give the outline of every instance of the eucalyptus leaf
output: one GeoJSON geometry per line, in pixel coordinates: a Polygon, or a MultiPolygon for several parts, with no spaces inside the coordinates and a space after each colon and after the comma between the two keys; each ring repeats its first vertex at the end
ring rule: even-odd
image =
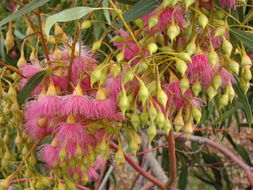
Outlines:
{"type": "Polygon", "coordinates": [[[28,4],[24,7],[12,14],[0,21],[0,27],[9,22],[17,18],[18,17],[22,16],[24,14],[28,13],[33,10],[45,4],[51,0],[36,0],[32,1],[32,2],[28,4]]]}
{"type": "Polygon", "coordinates": [[[253,34],[248,32],[237,29],[231,29],[232,34],[240,41],[246,46],[252,50],[253,50],[253,34]]]}
{"type": "Polygon", "coordinates": [[[85,16],[89,13],[95,10],[96,10],[96,8],[88,7],[75,7],[73,8],[67,9],[55,14],[48,17],[46,21],[45,28],[45,32],[47,36],[49,36],[50,30],[55,23],[60,22],[66,22],[70,21],[77,20],[85,16]]]}
{"type": "Polygon", "coordinates": [[[37,73],[30,78],[26,84],[18,94],[17,100],[20,105],[24,104],[26,100],[30,95],[32,92],[44,78],[47,72],[48,71],[44,70],[42,71],[41,71],[37,73]]]}

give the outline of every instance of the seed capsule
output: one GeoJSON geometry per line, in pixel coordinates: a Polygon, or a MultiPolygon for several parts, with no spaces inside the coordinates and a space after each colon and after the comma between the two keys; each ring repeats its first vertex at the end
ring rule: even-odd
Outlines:
{"type": "Polygon", "coordinates": [[[144,21],[141,19],[139,18],[135,20],[136,27],[137,25],[139,28],[143,28],[144,24],[144,21]]]}
{"type": "Polygon", "coordinates": [[[111,68],[111,72],[113,76],[113,77],[117,77],[121,72],[121,68],[120,64],[113,64],[111,68]]]}
{"type": "Polygon", "coordinates": [[[233,72],[238,75],[239,73],[240,66],[239,65],[236,61],[231,60],[228,64],[228,68],[233,72]]]}
{"type": "Polygon", "coordinates": [[[186,52],[191,56],[192,55],[196,52],[197,48],[195,41],[195,37],[186,47],[186,52]]]}
{"type": "Polygon", "coordinates": [[[131,117],[131,122],[132,124],[135,128],[136,129],[139,127],[141,122],[140,119],[139,115],[135,112],[134,113],[131,117]]]}
{"type": "Polygon", "coordinates": [[[223,94],[219,99],[218,104],[218,108],[221,109],[225,107],[227,104],[228,106],[229,96],[227,94],[223,94]]]}
{"type": "Polygon", "coordinates": [[[117,62],[120,62],[124,60],[124,51],[122,51],[116,56],[117,62]]]}
{"type": "Polygon", "coordinates": [[[212,67],[213,69],[215,65],[218,64],[219,60],[218,54],[215,52],[213,48],[212,48],[209,54],[208,55],[208,60],[212,67]]]}
{"type": "Polygon", "coordinates": [[[252,62],[249,56],[244,52],[243,53],[241,59],[241,65],[244,66],[251,66],[252,64],[252,62]]]}
{"type": "Polygon", "coordinates": [[[100,49],[101,45],[102,45],[102,41],[100,40],[95,42],[94,42],[92,46],[92,50],[94,51],[100,49]]]}
{"type": "Polygon", "coordinates": [[[226,27],[222,26],[221,26],[217,28],[216,27],[214,37],[223,37],[225,35],[226,31],[226,27]]]}
{"type": "Polygon", "coordinates": [[[141,114],[140,118],[143,128],[146,123],[147,125],[148,119],[148,115],[146,111],[143,111],[141,114]]]}
{"type": "Polygon", "coordinates": [[[125,161],[124,153],[123,152],[121,148],[120,147],[116,153],[114,158],[117,165],[119,166],[119,165],[124,163],[125,161]]]}
{"type": "Polygon", "coordinates": [[[136,153],[139,149],[138,143],[136,142],[134,138],[132,138],[130,142],[130,148],[133,154],[136,155],[136,153]]]}
{"type": "Polygon", "coordinates": [[[82,30],[83,29],[87,29],[91,27],[91,21],[87,20],[85,21],[83,21],[81,25],[82,30]]]}
{"type": "Polygon", "coordinates": [[[242,71],[242,76],[244,80],[249,81],[252,79],[252,74],[250,68],[243,68],[242,71]]]}
{"type": "Polygon", "coordinates": [[[154,121],[157,116],[157,111],[154,105],[152,104],[154,103],[151,103],[148,111],[149,113],[150,121],[154,121]]]}
{"type": "Polygon", "coordinates": [[[192,62],[190,55],[186,52],[180,52],[182,53],[177,53],[176,56],[177,57],[182,60],[186,62],[192,62]]]}
{"type": "Polygon", "coordinates": [[[193,132],[193,130],[192,121],[189,119],[186,123],[183,130],[184,130],[185,135],[188,140],[190,136],[193,132]]]}
{"type": "Polygon", "coordinates": [[[186,7],[187,10],[195,1],[196,0],[183,0],[186,7]]]}
{"type": "Polygon", "coordinates": [[[93,86],[93,84],[101,79],[102,73],[102,69],[100,68],[95,69],[93,72],[92,72],[90,76],[91,82],[91,86],[93,86]]]}

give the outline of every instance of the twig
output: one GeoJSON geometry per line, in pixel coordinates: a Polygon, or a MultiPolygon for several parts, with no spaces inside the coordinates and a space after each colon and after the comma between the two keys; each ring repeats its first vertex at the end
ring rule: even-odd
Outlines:
{"type": "Polygon", "coordinates": [[[168,190],[171,190],[171,187],[175,180],[176,180],[177,172],[176,159],[175,146],[175,142],[173,132],[174,131],[170,130],[168,138],[168,155],[169,159],[170,177],[167,183],[166,184],[166,188],[167,186],[168,190]]]}
{"type": "MultiPolygon", "coordinates": [[[[253,187],[253,182],[252,167],[251,167],[245,163],[244,162],[244,161],[240,159],[237,155],[230,151],[222,145],[219,144],[208,139],[208,138],[196,136],[190,136],[188,140],[192,141],[192,142],[196,142],[205,144],[211,146],[219,151],[223,154],[228,158],[234,162],[244,170],[246,174],[250,185],[253,187]]],[[[167,135],[162,131],[158,131],[158,134],[163,135],[167,135]]],[[[187,139],[184,134],[179,138],[186,140],[187,140],[187,139]]],[[[174,135],[178,135],[183,133],[174,133],[174,135]]]]}
{"type": "MultiPolygon", "coordinates": [[[[138,165],[125,153],[124,152],[124,156],[127,161],[133,168],[147,179],[156,185],[160,188],[164,190],[165,188],[165,184],[159,180],[155,178],[155,177],[148,173],[144,170],[143,169],[143,168],[138,165]]],[[[110,146],[113,148],[117,150],[118,148],[118,146],[112,142],[111,141],[110,146]]]]}
{"type": "Polygon", "coordinates": [[[26,78],[28,77],[26,77],[20,72],[19,72],[17,68],[2,62],[0,62],[0,65],[2,65],[14,72],[21,76],[21,77],[26,78]]]}

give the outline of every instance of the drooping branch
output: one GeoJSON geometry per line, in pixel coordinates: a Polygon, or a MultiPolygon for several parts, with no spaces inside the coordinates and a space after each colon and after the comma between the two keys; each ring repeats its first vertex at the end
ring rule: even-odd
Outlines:
{"type": "MultiPolygon", "coordinates": [[[[125,153],[124,152],[124,156],[126,160],[133,168],[147,179],[156,185],[160,188],[164,190],[165,188],[165,184],[150,174],[148,173],[141,167],[137,164],[125,153]]],[[[110,145],[112,148],[117,150],[118,148],[118,146],[112,142],[111,141],[110,145]]]]}
{"type": "MultiPolygon", "coordinates": [[[[246,174],[250,185],[253,187],[253,182],[252,167],[251,167],[248,165],[241,159],[235,154],[222,145],[212,141],[209,139],[205,137],[194,136],[190,136],[188,140],[193,141],[191,142],[196,142],[211,146],[216,149],[228,158],[234,162],[244,170],[246,174]]],[[[160,135],[164,135],[166,134],[162,131],[158,131],[158,134],[160,135]]],[[[179,138],[186,140],[187,140],[184,134],[179,138]]],[[[176,136],[183,133],[174,133],[173,132],[174,136],[176,136]]]]}

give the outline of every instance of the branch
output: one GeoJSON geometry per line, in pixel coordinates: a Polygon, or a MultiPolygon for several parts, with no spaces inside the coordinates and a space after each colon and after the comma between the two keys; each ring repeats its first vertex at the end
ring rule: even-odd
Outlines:
{"type": "Polygon", "coordinates": [[[173,132],[173,130],[170,130],[168,138],[168,150],[169,148],[168,153],[169,162],[170,174],[170,178],[166,184],[167,189],[170,190],[172,185],[175,181],[177,176],[177,172],[176,159],[175,146],[175,142],[173,132]]]}
{"type": "MultiPolygon", "coordinates": [[[[124,156],[128,163],[138,172],[150,181],[156,185],[160,188],[164,190],[165,188],[165,184],[159,180],[155,178],[155,177],[148,173],[141,167],[134,162],[125,152],[124,155],[124,156]]],[[[118,146],[112,142],[111,141],[110,145],[112,148],[117,150],[118,148],[118,146]]]]}
{"type": "MultiPolygon", "coordinates": [[[[244,162],[244,161],[237,156],[237,155],[230,151],[222,145],[219,144],[208,139],[208,138],[196,136],[190,136],[188,140],[192,141],[192,142],[196,142],[205,144],[211,146],[219,151],[223,154],[228,158],[234,162],[244,170],[246,174],[250,185],[253,187],[253,182],[252,167],[251,167],[245,163],[244,162]]],[[[158,131],[158,133],[156,134],[163,135],[167,135],[162,131],[158,131]]],[[[184,134],[179,138],[186,140],[187,140],[187,139],[184,134]]],[[[183,133],[174,133],[174,135],[178,135],[183,133]]]]}

